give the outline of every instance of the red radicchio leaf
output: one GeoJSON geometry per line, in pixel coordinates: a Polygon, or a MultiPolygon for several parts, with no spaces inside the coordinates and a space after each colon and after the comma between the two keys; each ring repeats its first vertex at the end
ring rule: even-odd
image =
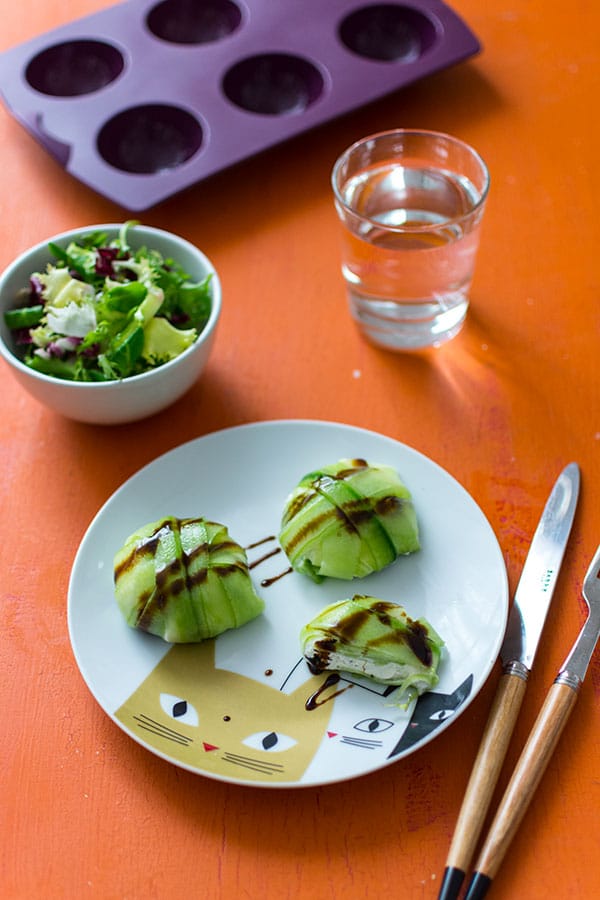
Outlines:
{"type": "Polygon", "coordinates": [[[96,274],[108,277],[114,277],[113,261],[117,258],[119,252],[118,248],[101,247],[103,248],[97,248],[96,255],[96,261],[95,268],[96,274]]]}
{"type": "Polygon", "coordinates": [[[12,331],[11,335],[16,345],[27,345],[33,342],[31,337],[29,328],[23,328],[12,331]]]}
{"type": "Polygon", "coordinates": [[[30,287],[30,298],[38,302],[39,303],[43,303],[43,286],[38,277],[34,275],[31,276],[29,281],[30,287]]]}
{"type": "Polygon", "coordinates": [[[94,358],[98,356],[100,351],[100,344],[94,343],[82,351],[81,355],[87,358],[94,358]]]}

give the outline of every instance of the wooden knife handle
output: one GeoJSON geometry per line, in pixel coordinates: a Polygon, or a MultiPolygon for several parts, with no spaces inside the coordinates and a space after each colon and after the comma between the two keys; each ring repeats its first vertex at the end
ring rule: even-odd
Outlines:
{"type": "Polygon", "coordinates": [[[494,819],[476,865],[476,871],[492,879],[497,872],[509,846],[522,820],[555,748],[579,693],[574,687],[563,683],[554,683],[551,687],[517,764],[494,819]]]}
{"type": "Polygon", "coordinates": [[[528,671],[523,667],[523,675],[505,674],[501,677],[467,787],[447,859],[447,867],[455,868],[466,872],[471,861],[500,772],[522,702],[527,684],[528,671]]]}

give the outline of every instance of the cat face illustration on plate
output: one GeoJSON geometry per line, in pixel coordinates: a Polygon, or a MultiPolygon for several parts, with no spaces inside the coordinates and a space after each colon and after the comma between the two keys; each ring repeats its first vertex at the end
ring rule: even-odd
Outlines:
{"type": "Polygon", "coordinates": [[[422,696],[410,711],[393,703],[393,689],[360,679],[344,678],[334,674],[311,676],[303,661],[295,662],[282,686],[272,685],[215,665],[216,640],[207,640],[199,644],[175,644],[115,713],[119,722],[151,748],[189,768],[215,777],[264,784],[310,782],[315,768],[334,765],[339,778],[351,777],[364,769],[364,756],[374,761],[398,756],[436,728],[461,705],[471,691],[471,678],[451,694],[431,692],[422,696]]]}
{"type": "Polygon", "coordinates": [[[321,680],[311,677],[289,694],[238,673],[215,667],[215,640],[208,640],[198,644],[174,645],[143,682],[115,713],[119,721],[158,751],[190,767],[221,777],[251,781],[297,782],[313,757],[323,737],[331,710],[325,702],[309,713],[305,708],[307,698],[320,687],[321,680]]]}

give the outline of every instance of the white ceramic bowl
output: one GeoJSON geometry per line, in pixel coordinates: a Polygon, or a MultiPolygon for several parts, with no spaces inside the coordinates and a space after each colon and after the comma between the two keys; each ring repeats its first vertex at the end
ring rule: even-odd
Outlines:
{"type": "Polygon", "coordinates": [[[105,231],[111,239],[117,235],[121,226],[117,224],[105,224],[76,229],[49,238],[24,252],[0,276],[0,351],[19,383],[40,402],[68,418],[95,424],[117,424],[135,421],[159,412],[181,397],[195,382],[206,364],[213,343],[221,309],[221,287],[218,275],[209,259],[193,245],[175,234],[151,227],[137,225],[128,231],[128,242],[133,249],[143,246],[159,251],[165,257],[171,257],[180,264],[193,281],[201,281],[207,274],[212,273],[212,309],[208,322],[196,341],[176,358],[153,370],[120,380],[105,382],[72,382],[39,373],[25,365],[16,354],[11,335],[4,322],[4,312],[15,306],[15,298],[19,290],[27,286],[32,273],[44,270],[47,263],[54,260],[47,246],[50,241],[66,247],[68,243],[94,231],[105,231]]]}

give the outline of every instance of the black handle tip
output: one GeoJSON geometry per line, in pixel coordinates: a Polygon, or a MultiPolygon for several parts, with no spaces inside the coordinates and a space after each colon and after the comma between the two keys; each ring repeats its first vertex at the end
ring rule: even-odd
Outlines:
{"type": "Polygon", "coordinates": [[[461,886],[465,876],[465,872],[455,867],[446,867],[441,887],[438,896],[438,900],[457,900],[461,886]]]}
{"type": "Polygon", "coordinates": [[[479,872],[475,872],[469,884],[465,900],[482,900],[487,893],[492,882],[490,877],[479,872]]]}

